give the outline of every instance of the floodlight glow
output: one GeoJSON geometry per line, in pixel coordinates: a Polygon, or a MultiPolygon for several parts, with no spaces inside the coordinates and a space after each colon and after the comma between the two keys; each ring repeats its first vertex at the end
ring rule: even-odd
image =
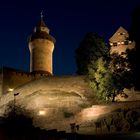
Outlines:
{"type": "Polygon", "coordinates": [[[15,90],[13,88],[9,88],[8,91],[11,92],[15,90]]]}
{"type": "Polygon", "coordinates": [[[46,113],[46,111],[40,110],[39,113],[39,115],[45,115],[46,113]]]}

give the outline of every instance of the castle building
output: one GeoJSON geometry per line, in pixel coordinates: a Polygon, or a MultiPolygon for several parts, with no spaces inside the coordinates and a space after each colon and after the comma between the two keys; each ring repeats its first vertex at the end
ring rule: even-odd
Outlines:
{"type": "MultiPolygon", "coordinates": [[[[97,96],[89,86],[89,84],[87,81],[86,76],[78,76],[73,75],[65,76],[53,76],[52,62],[55,39],[49,34],[49,30],[43,20],[43,16],[42,15],[39,24],[35,28],[33,32],[30,36],[28,41],[29,45],[30,55],[30,72],[25,72],[18,70],[10,68],[3,67],[0,72],[0,96],[0,113],[0,117],[5,115],[5,109],[7,109],[8,105],[12,103],[15,112],[15,105],[19,105],[24,108],[28,110],[33,121],[33,125],[42,129],[50,130],[55,129],[62,132],[62,131],[71,132],[70,125],[74,123],[74,132],[75,130],[75,125],[78,126],[76,133],[89,134],[93,134],[97,135],[97,129],[101,128],[101,134],[108,134],[107,128],[105,123],[100,123],[106,121],[106,122],[110,121],[110,114],[116,118],[116,114],[120,113],[114,111],[122,109],[128,110],[128,103],[120,105],[121,104],[105,105],[100,105],[100,101],[98,102],[97,96]],[[102,124],[102,127],[98,125],[96,124],[102,124]],[[106,119],[109,118],[109,120],[106,119]]],[[[129,36],[127,32],[124,28],[120,27],[118,31],[110,39],[111,48],[110,52],[111,54],[116,53],[121,54],[126,51],[127,48],[131,49],[134,48],[134,42],[130,42],[128,39],[129,36]]],[[[125,126],[129,126],[126,120],[126,124],[123,123],[122,132],[128,131],[125,126]]],[[[112,129],[112,133],[116,132],[118,133],[116,125],[111,125],[112,129]]],[[[135,94],[133,94],[136,100],[140,99],[139,95],[135,97],[135,94]]],[[[134,109],[134,104],[133,102],[129,105],[134,109]]],[[[138,104],[136,101],[136,105],[138,108],[138,104]]],[[[130,109],[127,114],[130,114],[130,109]]],[[[121,119],[124,120],[124,117],[121,119]]]]}
{"type": "Polygon", "coordinates": [[[126,53],[126,50],[129,49],[131,50],[132,49],[135,47],[135,42],[133,42],[130,40],[129,39],[129,35],[127,31],[127,30],[120,26],[118,30],[113,35],[109,40],[109,43],[111,47],[110,49],[110,53],[111,55],[115,53],[117,53],[119,55],[125,56],[124,53],[126,53]]]}

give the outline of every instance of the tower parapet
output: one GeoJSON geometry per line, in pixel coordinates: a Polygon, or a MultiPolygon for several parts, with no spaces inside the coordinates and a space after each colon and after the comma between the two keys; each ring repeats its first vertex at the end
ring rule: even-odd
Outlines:
{"type": "Polygon", "coordinates": [[[35,73],[40,73],[49,75],[53,75],[52,62],[52,57],[54,48],[55,40],[49,33],[49,30],[45,23],[43,19],[43,17],[41,14],[41,19],[39,23],[34,29],[33,33],[30,35],[29,40],[30,59],[30,72],[35,73]]]}

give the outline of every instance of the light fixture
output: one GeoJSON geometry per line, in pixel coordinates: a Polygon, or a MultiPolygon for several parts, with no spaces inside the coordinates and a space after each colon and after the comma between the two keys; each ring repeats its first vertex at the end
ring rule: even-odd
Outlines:
{"type": "Polygon", "coordinates": [[[15,90],[13,88],[9,88],[8,91],[11,92],[15,90]]]}
{"type": "Polygon", "coordinates": [[[42,116],[46,114],[46,111],[42,110],[40,110],[39,113],[40,116],[42,116]]]}

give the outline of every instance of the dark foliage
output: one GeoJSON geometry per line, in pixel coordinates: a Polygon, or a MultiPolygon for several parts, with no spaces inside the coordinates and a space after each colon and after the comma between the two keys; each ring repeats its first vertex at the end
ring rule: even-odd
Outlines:
{"type": "Polygon", "coordinates": [[[130,60],[132,67],[133,65],[133,69],[134,77],[133,75],[134,79],[134,82],[136,89],[140,89],[140,84],[139,86],[140,80],[140,61],[139,63],[140,57],[140,6],[136,8],[135,8],[131,16],[132,16],[132,21],[130,30],[129,35],[130,33],[130,39],[135,41],[136,45],[135,47],[136,49],[132,51],[134,52],[129,52],[129,62],[130,60]]]}
{"type": "MultiPolygon", "coordinates": [[[[110,68],[113,74],[115,85],[118,85],[119,88],[123,90],[124,86],[126,88],[130,88],[134,85],[133,82],[134,82],[133,79],[133,73],[132,66],[131,66],[129,61],[128,58],[129,57],[123,57],[120,55],[116,54],[112,54],[111,57],[110,64],[109,68],[110,68]]],[[[132,53],[132,50],[131,51],[132,53]]]]}
{"type": "Polygon", "coordinates": [[[28,111],[24,109],[19,106],[16,106],[14,107],[10,104],[7,109],[4,115],[4,116],[1,121],[2,121],[1,126],[0,126],[4,133],[5,133],[6,137],[13,140],[14,139],[20,139],[28,137],[32,132],[34,129],[34,127],[32,123],[32,117],[31,119],[30,115],[29,111],[28,111]]]}
{"type": "Polygon", "coordinates": [[[90,32],[92,33],[87,33],[83,40],[81,42],[79,46],[76,50],[76,58],[77,70],[77,74],[82,75],[86,75],[88,72],[88,67],[91,63],[92,61],[92,63],[97,61],[99,59],[97,58],[103,57],[107,57],[108,53],[108,48],[105,43],[103,38],[101,37],[96,33],[90,32]]]}

